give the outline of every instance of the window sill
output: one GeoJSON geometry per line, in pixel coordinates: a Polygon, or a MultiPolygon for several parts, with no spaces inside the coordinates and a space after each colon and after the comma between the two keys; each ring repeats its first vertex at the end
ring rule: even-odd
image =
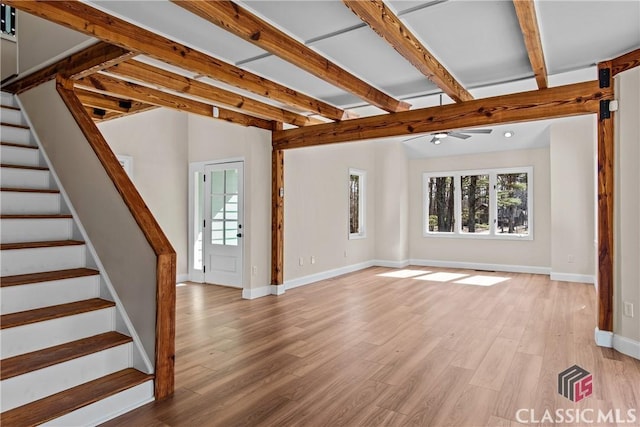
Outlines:
{"type": "Polygon", "coordinates": [[[523,235],[491,235],[481,234],[459,233],[450,232],[452,233],[442,232],[443,233],[434,232],[423,232],[423,237],[428,238],[443,238],[464,239],[487,240],[495,240],[518,241],[533,241],[533,234],[523,235]]]}
{"type": "Polygon", "coordinates": [[[361,234],[350,234],[349,236],[349,240],[355,240],[364,239],[367,237],[365,232],[361,234]]]}

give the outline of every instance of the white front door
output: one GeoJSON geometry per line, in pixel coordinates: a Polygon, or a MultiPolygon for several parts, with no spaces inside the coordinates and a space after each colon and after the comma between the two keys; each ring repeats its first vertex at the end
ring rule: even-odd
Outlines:
{"type": "Polygon", "coordinates": [[[242,287],[243,253],[243,182],[243,162],[235,162],[205,165],[205,175],[204,202],[205,208],[203,240],[203,259],[205,282],[209,283],[242,287]]]}

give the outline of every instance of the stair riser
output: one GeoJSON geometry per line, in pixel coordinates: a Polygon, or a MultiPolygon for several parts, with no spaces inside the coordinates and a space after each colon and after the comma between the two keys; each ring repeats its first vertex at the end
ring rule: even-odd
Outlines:
{"type": "Polygon", "coordinates": [[[0,358],[6,358],[30,352],[99,334],[113,331],[115,327],[115,307],[80,314],[17,327],[0,330],[0,358]]]}
{"type": "Polygon", "coordinates": [[[36,273],[58,270],[86,267],[86,249],[85,245],[67,246],[4,250],[0,253],[1,261],[1,276],[36,273]]]}
{"type": "Polygon", "coordinates": [[[2,142],[6,142],[27,145],[32,144],[32,138],[30,129],[18,128],[11,126],[5,126],[0,126],[0,131],[2,138],[2,142]]]}
{"type": "Polygon", "coordinates": [[[0,105],[6,106],[19,107],[15,98],[12,94],[4,92],[0,92],[0,105]]]}
{"type": "Polygon", "coordinates": [[[86,267],[86,247],[83,245],[75,245],[71,246],[58,246],[42,248],[3,250],[0,254],[2,276],[12,276],[18,274],[43,273],[47,271],[64,270],[71,268],[79,268],[86,267]]]}
{"type": "Polygon", "coordinates": [[[4,191],[0,193],[0,213],[5,214],[56,214],[60,213],[60,193],[40,193],[18,192],[4,191]]]}
{"type": "Polygon", "coordinates": [[[5,243],[14,243],[40,241],[67,240],[72,237],[73,224],[72,219],[68,218],[54,219],[3,219],[0,225],[0,242],[5,243]]]}
{"type": "Polygon", "coordinates": [[[70,413],[62,417],[57,418],[41,425],[41,427],[47,426],[52,427],[68,426],[79,427],[90,425],[98,425],[141,406],[152,401],[154,394],[154,385],[152,380],[126,390],[70,413]]]}
{"type": "Polygon", "coordinates": [[[19,125],[27,125],[26,121],[23,117],[21,111],[7,108],[0,108],[0,122],[5,123],[19,125]]]}
{"type": "Polygon", "coordinates": [[[5,411],[45,397],[126,368],[131,366],[132,343],[125,344],[42,369],[5,380],[0,382],[0,393],[3,397],[0,403],[0,411],[5,411]]]}
{"type": "Polygon", "coordinates": [[[99,275],[91,276],[14,286],[0,288],[0,314],[6,314],[46,307],[53,305],[62,304],[99,297],[100,285],[99,275]]]}
{"type": "Polygon", "coordinates": [[[0,182],[2,187],[9,188],[43,189],[50,189],[50,175],[48,171],[10,168],[0,168],[0,182]]]}
{"type": "Polygon", "coordinates": [[[39,151],[33,149],[8,146],[0,146],[0,158],[2,159],[2,163],[13,165],[28,166],[39,166],[40,162],[39,151]]]}

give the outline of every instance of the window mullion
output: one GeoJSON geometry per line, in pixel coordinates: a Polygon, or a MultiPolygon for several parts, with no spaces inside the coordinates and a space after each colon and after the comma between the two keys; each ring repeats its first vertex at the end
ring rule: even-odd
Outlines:
{"type": "Polygon", "coordinates": [[[496,172],[490,172],[489,177],[489,194],[490,212],[490,216],[489,220],[490,224],[490,236],[496,236],[497,226],[497,176],[496,172]]]}
{"type": "Polygon", "coordinates": [[[455,219],[455,223],[454,234],[461,234],[462,226],[462,198],[461,175],[454,175],[454,205],[455,219]]]}

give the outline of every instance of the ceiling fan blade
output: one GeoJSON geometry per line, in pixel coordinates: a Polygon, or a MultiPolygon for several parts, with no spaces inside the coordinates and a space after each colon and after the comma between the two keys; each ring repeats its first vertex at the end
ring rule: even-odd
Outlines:
{"type": "Polygon", "coordinates": [[[437,141],[441,141],[441,138],[439,138],[433,137],[430,142],[433,143],[440,143],[437,141]]]}
{"type": "Polygon", "coordinates": [[[471,137],[470,135],[466,135],[462,133],[456,132],[450,132],[449,131],[448,136],[457,138],[462,139],[467,139],[471,137]]]}
{"type": "Polygon", "coordinates": [[[481,134],[490,134],[492,131],[492,129],[464,129],[459,131],[462,133],[481,134]]]}
{"type": "Polygon", "coordinates": [[[421,135],[419,136],[418,136],[406,139],[401,142],[407,142],[418,139],[426,137],[426,135],[421,135]]]}

